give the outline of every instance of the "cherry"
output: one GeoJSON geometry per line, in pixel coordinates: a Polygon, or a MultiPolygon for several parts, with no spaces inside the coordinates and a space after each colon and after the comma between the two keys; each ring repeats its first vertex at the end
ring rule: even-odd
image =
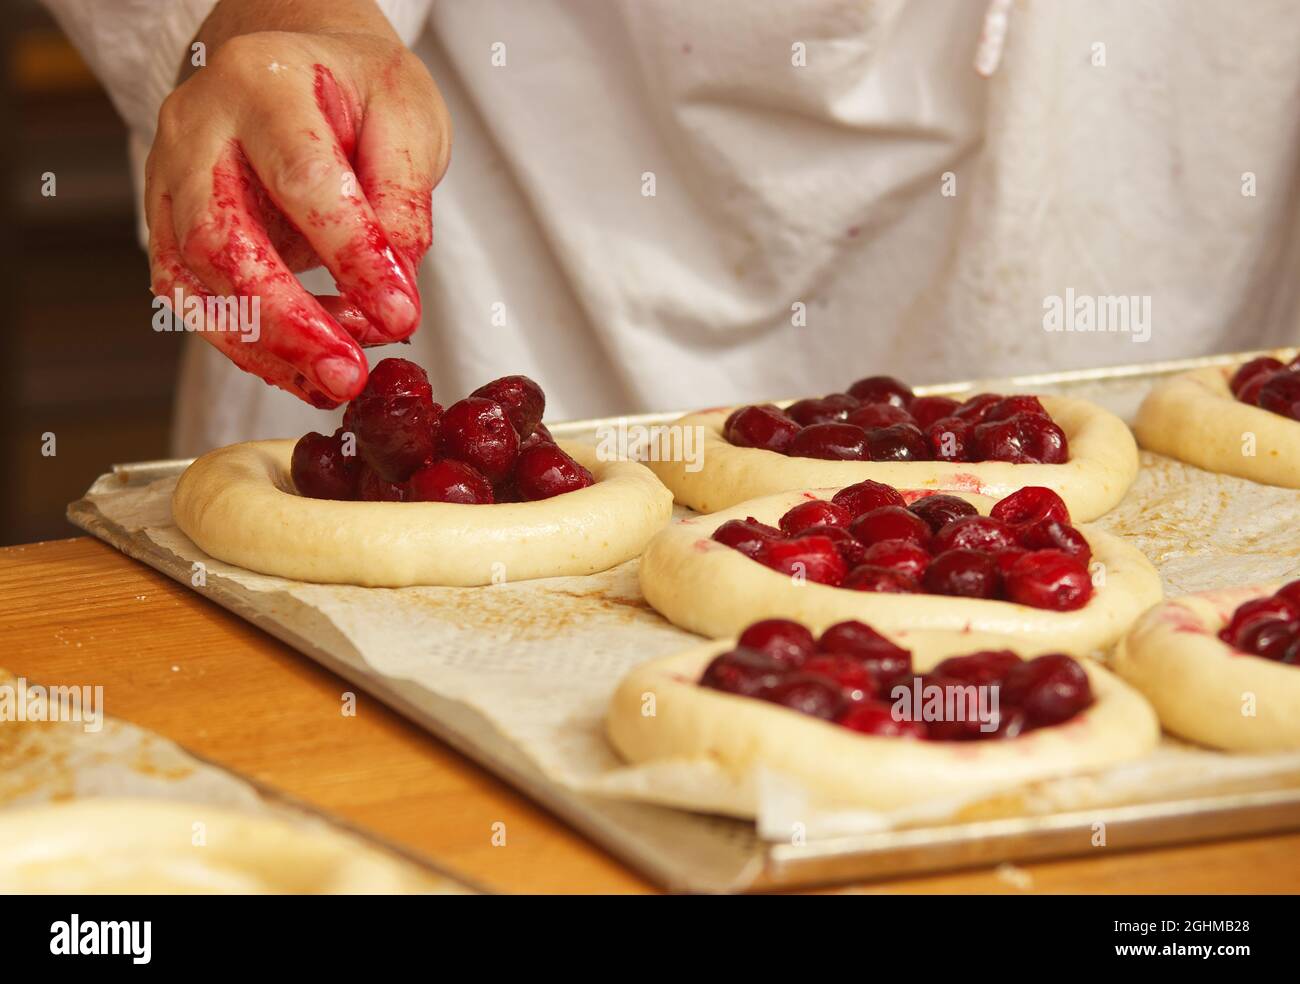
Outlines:
{"type": "Polygon", "coordinates": [[[1022,527],[1019,531],[1019,543],[1030,551],[1049,549],[1059,550],[1077,558],[1087,566],[1091,558],[1092,550],[1086,539],[1080,531],[1067,523],[1047,520],[1022,527]]]}
{"type": "Polygon", "coordinates": [[[877,508],[856,517],[849,526],[849,532],[857,539],[867,546],[883,540],[909,540],[923,547],[927,546],[931,536],[930,528],[927,522],[903,506],[891,505],[877,508]]]}
{"type": "Polygon", "coordinates": [[[1280,588],[1275,592],[1275,596],[1284,600],[1293,605],[1298,612],[1300,612],[1300,580],[1294,580],[1280,588]]]}
{"type": "Polygon", "coordinates": [[[452,459],[438,459],[414,472],[405,485],[406,501],[423,501],[468,504],[490,504],[495,502],[493,488],[485,476],[470,466],[452,459]]]}
{"type": "Polygon", "coordinates": [[[990,511],[991,516],[1012,526],[1029,525],[1044,521],[1053,521],[1069,524],[1070,518],[1066,504],[1056,492],[1045,487],[1027,486],[1007,496],[994,505],[990,511]]]}
{"type": "Polygon", "coordinates": [[[893,404],[885,403],[871,403],[861,405],[847,415],[846,421],[867,430],[903,423],[914,424],[914,418],[907,410],[893,404]]]}
{"type": "Polygon", "coordinates": [[[912,663],[910,651],[898,646],[866,624],[855,620],[847,620],[828,627],[818,640],[818,647],[821,652],[848,656],[858,660],[869,668],[880,692],[898,678],[911,673],[912,663]]]}
{"type": "Polygon", "coordinates": [[[545,406],[545,394],[536,382],[524,375],[510,375],[492,381],[473,391],[470,395],[494,401],[503,407],[520,440],[532,435],[542,419],[545,406]]]}
{"type": "Polygon", "coordinates": [[[1015,544],[1015,534],[1009,526],[996,518],[976,515],[958,518],[945,525],[934,537],[932,548],[936,553],[957,549],[995,552],[1015,544]]]}
{"type": "Polygon", "coordinates": [[[822,676],[809,673],[797,672],[788,675],[761,694],[761,698],[793,710],[824,720],[833,720],[841,714],[847,702],[838,684],[822,676]]]}
{"type": "Polygon", "coordinates": [[[370,370],[365,387],[356,399],[365,400],[374,398],[389,399],[401,396],[431,396],[431,388],[426,372],[417,364],[408,360],[399,358],[386,358],[378,363],[370,370]]]}
{"type": "Polygon", "coordinates": [[[931,449],[932,456],[936,460],[956,462],[967,462],[975,460],[974,425],[969,421],[954,416],[938,419],[926,429],[926,437],[931,449]]]}
{"type": "Polygon", "coordinates": [[[1300,616],[1300,610],[1288,598],[1275,596],[1253,599],[1244,603],[1237,608],[1226,626],[1218,635],[1221,639],[1238,649],[1242,649],[1241,640],[1244,632],[1254,623],[1261,620],[1274,619],[1290,621],[1300,616]]]}
{"type": "Polygon", "coordinates": [[[546,443],[532,446],[518,455],[511,478],[512,483],[522,498],[527,501],[535,501],[545,499],[591,486],[595,481],[591,472],[555,444],[546,443]]]}
{"type": "Polygon", "coordinates": [[[1049,549],[1030,552],[1016,560],[1004,578],[1008,600],[1033,607],[1058,611],[1076,610],[1086,605],[1094,592],[1087,567],[1081,560],[1062,551],[1049,549]]]}
{"type": "Polygon", "coordinates": [[[811,656],[802,667],[803,672],[825,677],[833,681],[840,687],[844,697],[851,702],[860,702],[876,696],[878,691],[878,684],[871,672],[863,662],[851,656],[842,654],[823,654],[811,656]]]}
{"type": "Polygon", "coordinates": [[[1021,663],[1021,659],[1011,650],[986,650],[961,656],[949,657],[935,666],[932,672],[937,675],[976,685],[989,685],[1002,681],[1010,670],[1021,663]]]}
{"type": "Polygon", "coordinates": [[[865,480],[858,483],[842,488],[833,495],[832,502],[846,508],[854,518],[861,514],[886,505],[904,506],[907,502],[900,493],[888,485],[872,480],[865,480]]]}
{"type": "Polygon", "coordinates": [[[349,406],[344,417],[344,429],[355,434],[359,453],[363,460],[389,482],[400,483],[432,456],[437,448],[442,408],[432,401],[432,392],[425,371],[407,359],[384,359],[372,369],[365,388],[349,406]]]}
{"type": "Polygon", "coordinates": [[[948,397],[940,396],[915,397],[907,407],[915,422],[922,430],[926,430],[931,424],[938,420],[952,415],[960,405],[958,401],[948,397]]]}
{"type": "Polygon", "coordinates": [[[805,534],[791,539],[767,540],[760,546],[754,559],[777,572],[792,576],[800,576],[808,581],[837,587],[843,580],[848,569],[830,537],[814,534],[805,534]]]}
{"type": "Polygon", "coordinates": [[[521,453],[526,450],[539,444],[554,444],[555,440],[544,423],[538,423],[532,433],[525,440],[521,441],[519,449],[521,453]]]}
{"type": "Polygon", "coordinates": [[[404,501],[406,496],[404,484],[390,482],[364,462],[359,466],[356,490],[357,499],[363,501],[390,501],[397,502],[404,501]]]}
{"type": "Polygon", "coordinates": [[[908,509],[926,521],[932,532],[937,532],[953,520],[979,514],[976,507],[967,501],[952,495],[944,494],[930,494],[913,502],[908,509]]]}
{"type": "Polygon", "coordinates": [[[739,636],[738,643],[740,647],[764,653],[787,667],[798,667],[816,652],[816,644],[812,633],[802,624],[786,619],[772,618],[753,623],[739,636]]]}
{"type": "Polygon", "coordinates": [[[862,563],[871,566],[900,572],[915,580],[919,580],[930,563],[931,555],[927,550],[912,541],[906,540],[882,540],[873,544],[864,551],[862,563]]]}
{"type": "Polygon", "coordinates": [[[786,415],[801,425],[806,426],[844,421],[850,412],[859,406],[858,400],[846,394],[831,394],[821,398],[810,398],[797,401],[785,409],[786,415]]]}
{"type": "Polygon", "coordinates": [[[988,411],[992,406],[1002,400],[1001,395],[989,393],[980,393],[968,397],[952,415],[958,418],[965,420],[973,425],[981,422],[988,411]]]}
{"type": "Polygon", "coordinates": [[[853,568],[846,576],[841,586],[846,589],[869,592],[890,593],[919,593],[922,588],[918,579],[909,574],[897,569],[864,563],[853,568]]]}
{"type": "MultiPolygon", "coordinates": [[[[1242,390],[1253,380],[1266,376],[1270,376],[1274,373],[1285,368],[1281,361],[1271,357],[1260,357],[1248,361],[1238,368],[1232,377],[1229,385],[1232,393],[1240,398],[1242,390]]],[[[1255,402],[1251,400],[1245,402],[1255,402]]]]}
{"type": "Polygon", "coordinates": [[[869,460],[866,432],[859,427],[844,423],[820,423],[803,428],[788,445],[786,453],[792,456],[814,458],[825,460],[841,460],[864,461],[869,460]]]}
{"type": "Polygon", "coordinates": [[[987,722],[981,720],[978,685],[972,682],[946,677],[935,670],[921,678],[922,693],[928,701],[927,688],[937,688],[942,696],[942,716],[937,720],[926,720],[927,736],[930,740],[949,741],[971,741],[992,737],[993,730],[983,730],[989,723],[995,726],[1000,723],[997,719],[987,722]]]}
{"type": "Polygon", "coordinates": [[[866,701],[861,703],[851,705],[837,720],[838,724],[860,733],[876,736],[915,739],[924,739],[928,734],[924,723],[896,717],[891,705],[881,701],[866,701]]]}
{"type": "Polygon", "coordinates": [[[786,665],[765,653],[743,648],[739,648],[716,656],[706,668],[700,680],[701,686],[743,696],[759,696],[778,684],[782,679],[786,665]]]}
{"type": "Polygon", "coordinates": [[[1023,547],[1013,546],[1001,550],[992,555],[1003,578],[1021,557],[1031,552],[1023,547]]]}
{"type": "Polygon", "coordinates": [[[974,432],[975,453],[983,460],[996,460],[1014,463],[1034,463],[1057,464],[1068,460],[1068,442],[1062,429],[1048,418],[1031,414],[1018,413],[1001,420],[984,422],[976,425],[974,432]]]}
{"type": "Polygon", "coordinates": [[[847,526],[852,517],[847,509],[830,501],[813,499],[796,505],[784,514],[779,521],[780,528],[787,534],[796,534],[814,526],[847,526]]]}
{"type": "Polygon", "coordinates": [[[1236,395],[1241,402],[1252,405],[1258,405],[1259,395],[1264,385],[1276,375],[1278,371],[1260,372],[1247,381],[1236,395]]]}
{"type": "Polygon", "coordinates": [[[897,461],[930,460],[932,456],[930,446],[925,434],[913,423],[898,423],[885,427],[874,428],[866,432],[866,440],[870,461],[897,461]]]}
{"type": "Polygon", "coordinates": [[[1034,727],[1050,726],[1067,720],[1091,705],[1093,699],[1088,676],[1078,662],[1068,655],[1058,653],[1042,655],[1022,663],[1009,671],[1002,685],[1000,699],[1003,704],[1018,707],[1024,711],[1030,725],[1034,727]]]}
{"type": "Polygon", "coordinates": [[[1269,618],[1256,620],[1248,625],[1239,635],[1239,644],[1236,648],[1243,652],[1274,660],[1281,660],[1292,646],[1300,639],[1300,623],[1269,618]]]}
{"type": "Polygon", "coordinates": [[[827,536],[831,539],[846,564],[846,568],[850,569],[860,564],[866,549],[864,545],[850,534],[843,526],[812,526],[802,530],[802,534],[818,534],[827,536]]]}
{"type": "Polygon", "coordinates": [[[1257,403],[1260,408],[1295,420],[1300,421],[1300,372],[1285,370],[1272,375],[1260,388],[1257,403]]]}
{"type": "Polygon", "coordinates": [[[989,404],[982,417],[980,422],[991,422],[1005,419],[1017,413],[1025,413],[1038,416],[1049,417],[1048,413],[1041,403],[1038,397],[1030,395],[1014,395],[1001,398],[993,403],[989,404]]]}
{"type": "Polygon", "coordinates": [[[731,444],[740,447],[750,447],[784,454],[793,439],[799,432],[801,426],[773,406],[747,406],[734,411],[729,417],[724,427],[724,435],[731,444]]]}
{"type": "Polygon", "coordinates": [[[923,585],[928,592],[943,595],[989,599],[997,595],[999,583],[999,573],[996,563],[988,554],[979,551],[964,549],[955,549],[940,554],[933,559],[924,576],[923,585]]]}
{"type": "Polygon", "coordinates": [[[461,461],[473,467],[493,482],[502,480],[510,473],[518,453],[519,439],[502,405],[487,398],[470,396],[448,407],[443,416],[442,427],[442,451],[445,456],[461,461]]]}
{"type": "Polygon", "coordinates": [[[913,398],[912,390],[905,384],[892,376],[874,376],[861,379],[851,385],[847,393],[864,403],[872,404],[885,402],[905,409],[913,398]]]}
{"type": "Polygon", "coordinates": [[[719,526],[712,535],[712,539],[731,547],[752,558],[756,557],[761,545],[770,540],[777,540],[783,538],[780,529],[761,523],[752,517],[743,520],[730,520],[719,526]]]}
{"type": "Polygon", "coordinates": [[[311,498],[337,500],[350,500],[355,497],[359,464],[357,456],[343,454],[342,440],[344,431],[341,427],[330,437],[314,432],[304,435],[295,445],[291,460],[291,475],[294,487],[300,495],[311,498]]]}

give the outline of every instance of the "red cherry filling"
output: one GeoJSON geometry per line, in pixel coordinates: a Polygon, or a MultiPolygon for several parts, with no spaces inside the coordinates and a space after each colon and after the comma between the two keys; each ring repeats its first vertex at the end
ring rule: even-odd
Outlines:
{"type": "Polygon", "coordinates": [[[898,491],[886,484],[870,480],[866,480],[841,489],[834,494],[831,501],[847,510],[855,518],[861,514],[883,506],[905,506],[907,501],[898,491]]]}
{"type": "Polygon", "coordinates": [[[912,390],[906,384],[891,376],[873,376],[861,379],[852,384],[848,391],[849,395],[866,404],[886,403],[905,408],[913,398],[912,390]]]}
{"type": "Polygon", "coordinates": [[[545,499],[591,486],[595,483],[591,472],[555,444],[545,443],[532,446],[518,455],[511,478],[513,486],[524,501],[532,501],[545,499]]]}
{"type": "Polygon", "coordinates": [[[489,504],[495,501],[493,487],[486,477],[470,466],[452,459],[439,459],[416,471],[406,483],[406,501],[424,501],[469,504],[489,504]]]}
{"type": "Polygon", "coordinates": [[[469,465],[494,482],[504,479],[510,472],[518,452],[519,439],[502,404],[483,397],[469,397],[448,407],[443,417],[442,454],[469,465]]]}
{"type": "Polygon", "coordinates": [[[1068,460],[1068,441],[1036,395],[975,394],[963,402],[944,396],[916,397],[907,385],[892,377],[875,375],[855,382],[847,392],[798,400],[783,411],[769,405],[744,406],[732,412],[724,424],[723,435],[731,444],[821,460],[886,461],[938,460],[960,462],[999,460],[1014,462],[1060,463],[1068,460]]]}
{"type": "Polygon", "coordinates": [[[1029,486],[1018,490],[996,503],[989,512],[991,516],[1011,526],[1025,526],[1047,520],[1069,523],[1069,514],[1067,506],[1057,493],[1044,487],[1029,486]]]}
{"type": "Polygon", "coordinates": [[[1088,676],[1077,661],[1063,654],[1047,654],[1025,662],[1008,650],[978,652],[946,659],[923,677],[914,676],[910,651],[898,646],[864,623],[852,621],[833,624],[815,641],[806,628],[790,620],[772,619],[752,624],[739,638],[736,648],[715,657],[704,670],[698,685],[735,695],[760,699],[867,735],[941,741],[1000,740],[1069,721],[1094,703],[1088,676]]]}
{"type": "Polygon", "coordinates": [[[866,433],[862,428],[846,423],[819,423],[805,427],[796,434],[788,446],[787,453],[792,456],[813,458],[825,460],[846,460],[861,461],[870,460],[866,433]]]}
{"type": "Polygon", "coordinates": [[[343,445],[344,430],[340,428],[330,437],[314,432],[305,435],[296,443],[291,460],[291,475],[295,487],[300,495],[313,498],[339,500],[351,500],[355,495],[358,477],[359,463],[356,455],[345,455],[343,445]]]}
{"type": "Polygon", "coordinates": [[[296,488],[305,496],[368,501],[435,501],[480,504],[532,501],[574,491],[593,484],[592,474],[556,445],[541,419],[546,399],[539,385],[524,375],[506,376],[489,382],[445,411],[434,401],[425,370],[405,359],[384,359],[371,370],[365,389],[344,411],[344,427],[331,438],[309,433],[296,445],[292,470],[296,488]],[[347,433],[354,434],[358,460],[349,461],[342,451],[347,433]]]}
{"type": "Polygon", "coordinates": [[[485,398],[502,405],[514,429],[521,440],[529,437],[541,422],[545,406],[545,396],[540,386],[527,376],[514,375],[499,378],[480,387],[472,392],[470,396],[485,398]]]}
{"type": "Polygon", "coordinates": [[[818,583],[836,586],[842,582],[847,571],[845,563],[830,537],[816,534],[804,534],[793,538],[763,541],[753,559],[780,573],[818,583]]]}
{"type": "Polygon", "coordinates": [[[361,457],[388,482],[402,483],[436,452],[440,432],[442,408],[432,400],[432,392],[425,373],[419,366],[402,359],[384,359],[371,372],[364,390],[349,406],[344,419],[344,427],[354,432],[361,457]]]}
{"type": "Polygon", "coordinates": [[[852,517],[848,509],[830,501],[813,499],[790,509],[779,521],[781,529],[788,534],[796,534],[815,526],[847,526],[852,517]]]}
{"type": "Polygon", "coordinates": [[[769,406],[745,406],[732,413],[724,427],[724,435],[731,444],[741,447],[748,447],[784,453],[800,430],[800,425],[776,408],[769,406]]]}
{"type": "Polygon", "coordinates": [[[924,519],[930,527],[932,531],[936,533],[950,522],[964,517],[975,516],[978,512],[974,505],[955,496],[944,494],[932,494],[916,500],[909,507],[910,511],[924,519]]]}
{"type": "Polygon", "coordinates": [[[1300,665],[1300,581],[1292,581],[1270,596],[1252,599],[1239,606],[1234,612],[1228,623],[1219,633],[1219,638],[1241,652],[1290,665],[1300,665]]]}
{"type": "Polygon", "coordinates": [[[1028,553],[1016,560],[1005,576],[1005,587],[1008,600],[1033,607],[1062,611],[1073,610],[1083,607],[1092,596],[1092,584],[1088,569],[1082,561],[1060,550],[1041,550],[1028,553]]]}
{"type": "Polygon", "coordinates": [[[1230,379],[1230,389],[1238,400],[1300,422],[1300,357],[1285,366],[1278,360],[1270,357],[1260,357],[1243,364],[1230,379]]]}
{"type": "Polygon", "coordinates": [[[762,544],[769,540],[778,540],[782,538],[782,532],[778,529],[759,522],[750,516],[744,520],[731,520],[721,525],[714,533],[712,538],[752,558],[756,557],[762,544]]]}
{"type": "Polygon", "coordinates": [[[767,619],[750,625],[737,640],[740,646],[767,654],[787,666],[800,666],[816,651],[816,642],[811,632],[800,623],[784,619],[767,619]]]}
{"type": "MultiPolygon", "coordinates": [[[[839,490],[830,502],[810,498],[792,507],[781,519],[779,530],[750,518],[723,523],[712,538],[784,574],[850,590],[887,593],[924,593],[982,599],[1001,599],[1048,610],[1067,611],[1084,606],[1092,596],[1093,588],[1088,568],[1092,551],[1084,535],[1068,523],[1068,510],[1058,496],[1046,489],[1023,489],[994,505],[991,516],[976,515],[973,505],[954,495],[930,494],[905,507],[901,493],[881,483],[868,481],[839,490]]],[[[1293,589],[1300,607],[1300,581],[1293,589]]]]}

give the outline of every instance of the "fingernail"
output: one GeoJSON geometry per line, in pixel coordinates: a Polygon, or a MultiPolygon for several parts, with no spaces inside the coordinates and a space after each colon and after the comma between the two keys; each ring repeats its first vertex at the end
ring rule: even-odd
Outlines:
{"type": "Polygon", "coordinates": [[[383,326],[389,335],[396,337],[404,337],[414,331],[418,325],[419,315],[419,308],[407,293],[399,289],[390,287],[383,294],[380,301],[383,326]]]}
{"type": "Polygon", "coordinates": [[[325,389],[340,399],[349,399],[361,388],[362,368],[354,361],[339,357],[326,357],[315,363],[315,371],[318,379],[325,389]]]}

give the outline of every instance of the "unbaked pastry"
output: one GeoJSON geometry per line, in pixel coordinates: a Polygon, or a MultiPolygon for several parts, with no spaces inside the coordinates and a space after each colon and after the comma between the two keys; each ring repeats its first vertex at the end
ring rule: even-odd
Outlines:
{"type": "MultiPolygon", "coordinates": [[[[849,590],[806,581],[801,584],[710,538],[713,532],[726,521],[750,517],[773,525],[789,508],[812,497],[830,499],[833,489],[777,493],[705,516],[679,520],[661,531],[647,546],[640,565],[640,584],[647,601],[674,624],[712,638],[732,636],[757,619],[775,617],[803,622],[816,632],[840,620],[859,619],[907,645],[913,632],[942,633],[957,647],[1029,646],[1082,655],[1109,647],[1127,630],[1137,616],[1162,598],[1158,573],[1138,550],[1097,529],[1081,527],[1105,578],[1098,578],[1092,599],[1075,611],[1053,611],[1002,601],[919,594],[889,594],[849,590]]],[[[986,515],[994,501],[984,496],[955,493],[986,515]]]]}
{"type": "Polygon", "coordinates": [[[1111,660],[1116,672],[1148,697],[1166,730],[1189,740],[1225,750],[1258,752],[1300,749],[1300,668],[1238,651],[1217,636],[1240,603],[1271,594],[1276,584],[1202,593],[1175,598],[1144,614],[1116,649],[1111,660]]]}
{"type": "Polygon", "coordinates": [[[0,812],[0,894],[337,894],[460,893],[460,887],[381,852],[358,839],[323,827],[293,825],[274,817],[246,815],[204,804],[135,799],[87,799],[52,805],[10,809],[0,812]],[[195,835],[201,830],[202,844],[195,847],[195,835]]]}
{"type": "MultiPolygon", "coordinates": [[[[796,780],[819,805],[892,809],[937,800],[976,798],[1037,780],[1066,775],[1140,757],[1155,747],[1160,732],[1154,713],[1139,694],[1090,660],[1081,660],[1094,694],[1094,704],[1064,724],[1032,730],[1013,739],[967,742],[933,742],[867,735],[764,701],[699,687],[697,681],[710,660],[734,642],[714,642],[635,667],[616,689],[607,717],[607,733],[616,750],[631,763],[708,761],[743,779],[760,767],[796,780]],[[646,715],[647,695],[653,695],[654,715],[646,715]]],[[[942,656],[936,651],[928,660],[915,653],[919,672],[933,666],[942,656]]],[[[981,644],[972,638],[951,652],[970,652],[981,644]]],[[[1038,652],[1021,644],[1020,652],[1038,652]]]]}
{"type": "Polygon", "coordinates": [[[1001,461],[950,463],[938,461],[867,462],[792,457],[765,450],[733,446],[723,436],[723,426],[734,407],[702,411],[678,419],[660,437],[647,462],[680,502],[702,513],[723,509],[749,499],[788,489],[843,487],[869,478],[899,488],[974,492],[998,499],[1025,486],[1044,486],[1060,494],[1075,519],[1083,522],[1101,516],[1119,502],[1136,477],[1138,469],[1137,449],[1131,432],[1121,419],[1093,403],[1070,397],[1043,395],[1038,398],[1069,439],[1070,459],[1062,464],[1017,464],[1001,461]],[[703,437],[698,456],[690,461],[673,449],[675,431],[698,427],[703,437]]]}
{"type": "Polygon", "coordinates": [[[419,585],[471,586],[535,578],[592,574],[635,557],[671,516],[672,496],[646,467],[633,461],[601,461],[592,447],[565,441],[561,447],[594,473],[595,485],[541,501],[484,505],[437,502],[357,502],[306,498],[294,492],[290,475],[291,440],[243,443],[219,449],[200,457],[181,476],[173,497],[173,514],[178,527],[212,557],[256,572],[305,581],[384,587],[419,585]]]}
{"type": "MultiPolygon", "coordinates": [[[[1300,489],[1300,422],[1238,400],[1229,387],[1235,366],[1209,367],[1180,374],[1156,384],[1143,401],[1133,428],[1142,447],[1213,472],[1227,474],[1271,485],[1300,489]]],[[[1283,350],[1274,354],[1282,360],[1293,356],[1297,350],[1283,350]]]]}

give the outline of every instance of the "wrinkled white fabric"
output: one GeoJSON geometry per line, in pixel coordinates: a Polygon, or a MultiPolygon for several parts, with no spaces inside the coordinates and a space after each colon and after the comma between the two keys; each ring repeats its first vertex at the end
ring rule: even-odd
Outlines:
{"type": "MultiPolygon", "coordinates": [[[[548,390],[548,419],[686,407],[838,390],[860,375],[887,371],[917,382],[1140,362],[1297,341],[1300,332],[1300,8],[1284,0],[1021,2],[1012,5],[999,67],[987,80],[973,70],[986,5],[965,0],[762,0],[704,3],[693,0],[490,0],[456,3],[380,2],[439,82],[456,124],[452,167],[434,196],[435,244],[421,271],[425,321],[411,346],[373,350],[372,360],[397,353],[425,364],[444,404],[497,374],[526,371],[548,390]],[[1151,334],[1046,332],[1044,302],[1071,289],[1076,295],[1149,297],[1151,334]]],[[[153,115],[211,0],[47,0],[106,83],[133,129],[137,150],[147,147],[153,115]]],[[[240,439],[328,429],[328,417],[236,370],[195,338],[186,355],[175,445],[184,454],[240,439]]]]}

